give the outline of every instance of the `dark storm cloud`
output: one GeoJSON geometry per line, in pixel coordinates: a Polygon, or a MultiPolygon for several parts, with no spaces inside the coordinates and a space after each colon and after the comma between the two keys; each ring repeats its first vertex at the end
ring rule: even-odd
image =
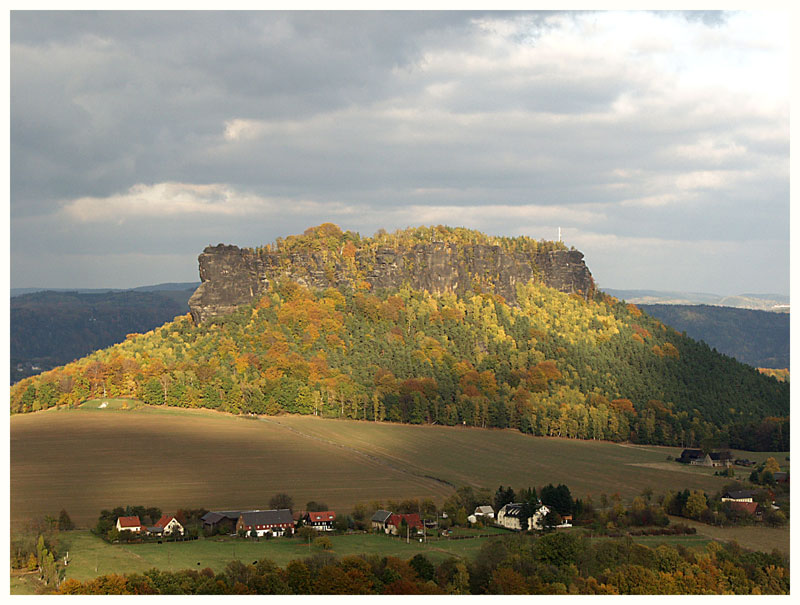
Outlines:
{"type": "MultiPolygon", "coordinates": [[[[731,260],[728,270],[687,277],[698,282],[714,278],[721,289],[732,274],[751,276],[753,285],[768,273],[756,267],[740,269],[753,242],[788,242],[788,96],[778,83],[784,50],[766,18],[738,14],[623,13],[305,12],[224,13],[212,12],[13,12],[11,19],[11,166],[12,278],[16,285],[108,285],[196,279],[196,256],[206,244],[258,245],[328,219],[365,234],[425,222],[459,224],[498,233],[551,237],[563,225],[573,244],[594,255],[609,287],[645,287],[625,281],[645,273],[639,268],[613,270],[613,259],[644,246],[669,248],[656,273],[673,290],[688,276],[672,269],[717,245],[731,260]]],[[[788,277],[788,258],[773,264],[788,277]]],[[[770,290],[785,288],[786,277],[770,290]]]]}

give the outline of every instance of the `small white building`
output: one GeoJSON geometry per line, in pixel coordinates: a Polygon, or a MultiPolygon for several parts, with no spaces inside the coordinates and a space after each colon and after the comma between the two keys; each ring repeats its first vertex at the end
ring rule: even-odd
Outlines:
{"type": "Polygon", "coordinates": [[[493,519],[495,518],[495,513],[492,507],[488,505],[481,506],[477,506],[473,514],[477,517],[487,517],[493,519]]]}

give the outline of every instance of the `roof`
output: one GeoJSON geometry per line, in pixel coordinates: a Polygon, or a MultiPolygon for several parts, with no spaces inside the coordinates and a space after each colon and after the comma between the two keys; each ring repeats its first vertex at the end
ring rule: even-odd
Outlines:
{"type": "Polygon", "coordinates": [[[162,533],[164,530],[164,528],[159,526],[152,526],[146,528],[149,534],[150,533],[162,533]]]}
{"type": "Polygon", "coordinates": [[[732,509],[741,511],[751,515],[755,514],[756,511],[759,505],[754,502],[728,502],[729,507],[732,509]]]}
{"type": "Polygon", "coordinates": [[[384,510],[377,510],[370,520],[374,522],[384,523],[392,516],[392,512],[384,510]]]}
{"type": "Polygon", "coordinates": [[[719,452],[713,452],[709,454],[710,458],[713,460],[732,460],[733,458],[732,454],[728,451],[721,451],[719,452]]]}
{"type": "Polygon", "coordinates": [[[488,505],[483,505],[485,506],[480,506],[476,507],[475,511],[475,514],[494,514],[494,511],[492,507],[488,505]]]}
{"type": "Polygon", "coordinates": [[[509,517],[518,517],[521,511],[522,507],[522,503],[509,503],[504,506],[502,510],[504,511],[504,516],[509,517]]]}
{"type": "Polygon", "coordinates": [[[422,527],[422,523],[418,514],[416,512],[411,514],[392,514],[388,520],[388,525],[392,525],[396,527],[400,526],[403,520],[405,520],[407,525],[411,528],[418,527],[422,527]]]}
{"type": "Polygon", "coordinates": [[[225,516],[217,512],[210,511],[201,517],[201,521],[208,524],[214,524],[225,518],[225,516]]]}
{"type": "Polygon", "coordinates": [[[700,458],[704,457],[703,451],[699,449],[684,449],[681,454],[680,458],[700,458]]]}
{"type": "Polygon", "coordinates": [[[140,527],[142,525],[138,516],[124,516],[118,518],[118,523],[120,527],[140,527]]]}
{"type": "Polygon", "coordinates": [[[158,527],[165,528],[175,517],[172,515],[162,515],[162,517],[156,522],[155,526],[158,527]]]}
{"type": "Polygon", "coordinates": [[[321,522],[332,521],[336,519],[336,513],[333,511],[321,511],[317,512],[307,512],[310,522],[321,522]]]}
{"type": "MultiPolygon", "coordinates": [[[[519,516],[522,510],[523,503],[508,503],[500,510],[505,510],[504,516],[514,518],[519,516]]],[[[546,514],[550,512],[550,508],[540,503],[530,508],[534,515],[539,514],[546,514]]]]}
{"type": "Polygon", "coordinates": [[[727,498],[736,499],[751,498],[758,493],[754,490],[731,490],[726,492],[722,495],[727,498]]]}
{"type": "Polygon", "coordinates": [[[237,521],[243,511],[237,510],[235,511],[210,511],[204,515],[201,519],[204,523],[211,524],[217,523],[223,519],[227,519],[237,521]]]}
{"type": "Polygon", "coordinates": [[[245,526],[289,524],[293,526],[294,522],[290,509],[279,509],[277,510],[268,510],[246,511],[242,512],[240,516],[245,526]]]}

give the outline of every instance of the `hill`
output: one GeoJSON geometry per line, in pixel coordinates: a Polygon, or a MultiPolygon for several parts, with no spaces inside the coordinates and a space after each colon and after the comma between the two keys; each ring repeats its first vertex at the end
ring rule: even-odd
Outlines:
{"type": "Polygon", "coordinates": [[[201,268],[202,286],[192,298],[193,317],[189,315],[49,373],[21,381],[11,389],[11,413],[79,403],[90,396],[136,397],[150,404],[209,408],[239,414],[274,414],[284,412],[399,422],[515,428],[527,434],[675,445],[725,444],[748,449],[788,450],[789,387],[681,334],[629,305],[594,290],[580,253],[559,260],[553,273],[536,260],[567,252],[559,245],[520,238],[483,242],[486,236],[465,230],[417,229],[396,233],[397,248],[379,253],[393,262],[369,269],[369,259],[381,249],[374,240],[362,240],[323,225],[267,253],[224,248],[223,260],[242,264],[227,282],[201,268]],[[439,253],[460,258],[456,271],[415,264],[419,282],[435,281],[434,293],[408,280],[408,258],[435,259],[439,253]],[[433,233],[442,239],[429,258],[427,244],[413,243],[433,233]],[[259,257],[272,268],[269,273],[252,273],[259,257]],[[496,291],[513,285],[513,303],[496,291]],[[576,289],[571,275],[583,276],[585,289],[576,289]],[[230,297],[248,296],[251,301],[232,305],[230,297]],[[547,286],[554,281],[569,293],[547,286]],[[329,273],[317,271],[327,261],[329,273]],[[516,277],[534,275],[526,282],[516,277]]]}
{"type": "Polygon", "coordinates": [[[65,291],[43,291],[13,296],[10,302],[10,355],[12,383],[27,376],[51,369],[97,350],[123,341],[128,333],[148,331],[188,311],[188,300],[194,289],[174,289],[163,285],[133,290],[93,292],[65,291]]]}
{"type": "Polygon", "coordinates": [[[790,352],[790,317],[788,313],[777,313],[747,309],[702,305],[638,305],[643,311],[695,339],[704,341],[720,352],[755,367],[777,369],[789,368],[790,352]]]}

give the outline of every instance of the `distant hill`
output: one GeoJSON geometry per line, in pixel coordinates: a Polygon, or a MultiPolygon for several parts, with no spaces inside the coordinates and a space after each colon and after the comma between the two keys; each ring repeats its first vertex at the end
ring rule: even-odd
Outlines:
{"type": "Polygon", "coordinates": [[[123,341],[128,333],[146,332],[188,312],[188,300],[194,290],[193,284],[163,284],[159,286],[146,286],[132,290],[88,292],[72,291],[42,291],[12,296],[10,306],[10,341],[11,383],[68,362],[97,350],[123,341]],[[173,289],[183,285],[189,285],[184,289],[173,289]]]}
{"type": "Polygon", "coordinates": [[[777,369],[788,368],[790,359],[790,317],[788,313],[778,313],[718,306],[662,304],[653,305],[639,304],[639,308],[673,328],[697,340],[702,340],[721,353],[731,356],[742,362],[756,367],[777,369]]]}
{"type": "Polygon", "coordinates": [[[134,291],[143,292],[195,290],[200,284],[200,282],[170,282],[153,285],[146,285],[128,289],[108,288],[10,288],[10,294],[11,298],[28,294],[47,291],[54,292],[73,292],[83,294],[99,294],[113,292],[134,291]]]}
{"type": "Polygon", "coordinates": [[[784,295],[776,294],[758,294],[748,293],[735,296],[724,296],[707,293],[642,290],[621,290],[602,288],[605,292],[615,297],[637,305],[654,305],[658,304],[673,305],[701,305],[720,306],[767,311],[788,313],[790,309],[790,298],[784,295]]]}

